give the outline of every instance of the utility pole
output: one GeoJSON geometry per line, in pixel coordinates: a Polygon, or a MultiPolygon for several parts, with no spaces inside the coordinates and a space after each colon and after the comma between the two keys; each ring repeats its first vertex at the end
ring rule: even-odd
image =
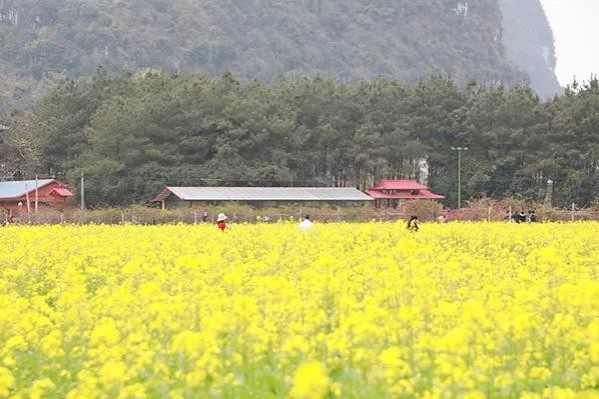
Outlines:
{"type": "Polygon", "coordinates": [[[547,181],[547,187],[545,197],[545,204],[551,207],[552,205],[552,200],[553,192],[555,181],[551,179],[550,179],[548,180],[547,181]]]}
{"type": "Polygon", "coordinates": [[[26,208],[27,210],[28,224],[32,223],[31,222],[31,213],[30,204],[29,189],[27,183],[25,183],[26,199],[27,204],[26,208]]]}
{"type": "MultiPolygon", "coordinates": [[[[6,164],[7,163],[4,162],[0,163],[0,172],[3,176],[0,176],[0,181],[3,181],[8,180],[9,175],[7,169],[6,164]]],[[[6,132],[6,131],[10,130],[9,127],[0,124],[0,133],[6,132]]]]}
{"type": "Polygon", "coordinates": [[[457,151],[458,155],[458,175],[457,180],[458,178],[457,187],[457,208],[460,209],[461,207],[461,155],[462,151],[467,151],[469,147],[451,147],[452,152],[453,151],[457,151]]]}
{"type": "Polygon", "coordinates": [[[81,175],[80,190],[81,196],[80,201],[81,211],[83,212],[85,208],[85,188],[84,173],[82,170],[81,175]]]}
{"type": "Polygon", "coordinates": [[[38,212],[38,175],[36,175],[35,178],[35,214],[39,213],[38,212]]]}

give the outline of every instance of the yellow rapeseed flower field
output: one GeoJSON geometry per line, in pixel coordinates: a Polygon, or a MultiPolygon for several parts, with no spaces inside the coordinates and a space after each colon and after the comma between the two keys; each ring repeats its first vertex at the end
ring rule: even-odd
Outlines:
{"type": "Polygon", "coordinates": [[[87,226],[9,227],[0,229],[0,398],[57,398],[80,399],[111,398],[288,398],[292,399],[355,398],[511,398],[540,399],[599,398],[599,224],[545,224],[541,225],[475,224],[422,225],[419,233],[407,233],[404,224],[317,224],[313,231],[303,235],[294,224],[238,225],[223,233],[214,226],[87,226]]]}

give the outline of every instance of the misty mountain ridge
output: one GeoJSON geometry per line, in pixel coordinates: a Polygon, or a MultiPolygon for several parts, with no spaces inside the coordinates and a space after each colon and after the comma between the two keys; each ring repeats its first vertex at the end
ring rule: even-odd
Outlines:
{"type": "Polygon", "coordinates": [[[294,1],[260,0],[45,0],[0,0],[0,73],[2,77],[0,109],[30,103],[52,83],[65,77],[88,77],[101,65],[108,71],[157,67],[172,71],[192,72],[201,71],[216,77],[230,70],[242,80],[260,79],[272,84],[282,76],[293,78],[318,74],[346,82],[371,80],[381,76],[413,82],[438,74],[450,76],[462,85],[473,79],[484,85],[530,83],[540,95],[546,96],[560,90],[554,73],[555,57],[552,33],[538,0],[378,0],[298,0],[294,1]]]}

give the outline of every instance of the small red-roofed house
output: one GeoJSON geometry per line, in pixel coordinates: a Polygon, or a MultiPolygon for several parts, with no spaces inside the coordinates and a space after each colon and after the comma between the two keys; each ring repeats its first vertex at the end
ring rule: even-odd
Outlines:
{"type": "Polygon", "coordinates": [[[406,201],[417,200],[437,200],[444,199],[444,196],[432,193],[427,186],[421,184],[414,180],[383,180],[365,193],[374,199],[376,207],[380,207],[397,208],[406,201]]]}
{"type": "Polygon", "coordinates": [[[16,216],[17,217],[25,213],[35,211],[35,203],[37,202],[39,208],[51,208],[61,210],[67,206],[67,200],[74,195],[62,182],[52,179],[38,179],[40,180],[10,181],[0,182],[0,209],[6,217],[16,216]]]}

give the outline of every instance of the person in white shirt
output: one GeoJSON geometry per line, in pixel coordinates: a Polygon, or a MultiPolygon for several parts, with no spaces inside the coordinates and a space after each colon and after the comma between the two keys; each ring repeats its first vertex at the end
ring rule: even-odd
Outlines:
{"type": "Polygon", "coordinates": [[[310,219],[310,215],[306,215],[304,219],[299,225],[299,229],[303,232],[307,232],[313,228],[314,224],[310,219]]]}

